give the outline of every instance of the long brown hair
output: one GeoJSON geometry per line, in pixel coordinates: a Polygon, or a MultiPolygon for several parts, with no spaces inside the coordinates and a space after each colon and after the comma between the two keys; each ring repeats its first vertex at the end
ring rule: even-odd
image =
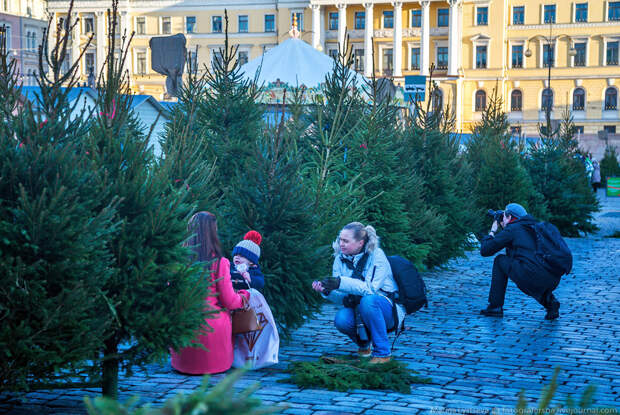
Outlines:
{"type": "Polygon", "coordinates": [[[192,248],[196,255],[196,260],[203,261],[219,260],[223,256],[220,242],[217,233],[217,223],[215,215],[209,212],[203,211],[195,214],[190,218],[188,227],[192,235],[185,244],[192,248]]]}

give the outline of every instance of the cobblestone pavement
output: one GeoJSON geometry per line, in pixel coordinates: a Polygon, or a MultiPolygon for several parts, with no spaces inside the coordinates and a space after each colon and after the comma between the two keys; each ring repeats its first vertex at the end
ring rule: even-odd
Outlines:
{"type": "MultiPolygon", "coordinates": [[[[479,317],[478,310],[486,305],[493,258],[482,258],[475,252],[449,263],[446,268],[425,275],[430,301],[429,308],[407,317],[408,330],[399,338],[393,352],[394,356],[422,374],[432,377],[433,384],[411,386],[411,394],[358,390],[346,393],[300,388],[291,384],[277,382],[287,377],[283,370],[289,361],[315,358],[323,354],[348,353],[353,347],[333,327],[334,306],[325,305],[319,315],[294,333],[292,341],[281,348],[281,363],[267,369],[247,373],[238,384],[241,389],[259,381],[261,386],[256,395],[269,403],[284,403],[288,404],[287,414],[349,414],[442,413],[437,408],[475,413],[485,409],[514,408],[521,390],[532,404],[538,399],[542,386],[548,383],[555,368],[561,367],[556,402],[563,403],[568,395],[579,397],[588,384],[596,384],[595,403],[601,406],[620,408],[620,267],[620,239],[602,237],[620,229],[620,200],[603,200],[603,211],[597,215],[597,221],[604,226],[598,235],[567,240],[574,254],[574,272],[564,277],[555,294],[561,302],[561,317],[552,323],[543,319],[544,311],[534,300],[524,295],[510,282],[507,294],[504,319],[479,317]]],[[[190,392],[200,384],[201,378],[175,373],[169,365],[152,365],[148,370],[120,380],[121,400],[137,394],[157,404],[179,392],[190,392]]],[[[29,394],[25,403],[18,406],[0,406],[0,411],[16,414],[83,414],[82,397],[97,395],[97,389],[83,390],[43,391],[29,394]]],[[[216,375],[213,380],[221,379],[223,375],[216,375]]]]}

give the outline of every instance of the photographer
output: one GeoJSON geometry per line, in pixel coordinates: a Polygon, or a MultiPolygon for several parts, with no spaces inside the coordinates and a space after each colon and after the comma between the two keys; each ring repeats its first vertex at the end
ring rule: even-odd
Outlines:
{"type": "Polygon", "coordinates": [[[504,212],[488,212],[494,215],[494,222],[488,236],[482,238],[480,252],[482,256],[492,256],[506,247],[506,254],[497,255],[494,260],[488,308],[481,310],[481,314],[486,316],[503,317],[503,307],[508,278],[515,282],[519,289],[539,302],[547,311],[544,319],[551,320],[558,318],[560,304],[552,292],[558,286],[560,278],[553,275],[544,268],[535,257],[536,246],[535,233],[530,227],[537,222],[535,218],[527,214],[526,210],[520,205],[516,203],[509,203],[504,212]],[[500,221],[504,229],[498,233],[498,225],[500,221]]]}
{"type": "Polygon", "coordinates": [[[334,244],[335,258],[331,277],[320,281],[314,281],[312,287],[332,301],[346,307],[337,311],[334,324],[339,331],[349,336],[359,347],[358,354],[361,358],[370,356],[372,342],[372,357],[370,364],[385,363],[391,361],[389,341],[387,335],[388,330],[394,329],[404,319],[404,308],[399,304],[394,304],[394,298],[397,292],[397,286],[393,278],[390,265],[384,252],[378,247],[379,242],[374,228],[354,221],[343,228],[334,244]]]}

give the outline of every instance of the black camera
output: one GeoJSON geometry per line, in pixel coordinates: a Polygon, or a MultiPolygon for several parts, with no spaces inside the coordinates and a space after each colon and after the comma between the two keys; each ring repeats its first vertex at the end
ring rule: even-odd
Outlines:
{"type": "Polygon", "coordinates": [[[501,223],[503,219],[504,211],[502,210],[495,211],[491,209],[490,208],[487,212],[487,216],[491,217],[496,221],[499,223],[501,223]]]}

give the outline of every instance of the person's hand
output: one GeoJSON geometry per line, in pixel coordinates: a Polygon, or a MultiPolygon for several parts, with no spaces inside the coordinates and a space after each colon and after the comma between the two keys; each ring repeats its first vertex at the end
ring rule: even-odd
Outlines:
{"type": "Polygon", "coordinates": [[[321,281],[323,287],[326,292],[326,295],[332,291],[336,290],[339,288],[340,284],[340,278],[338,277],[328,277],[321,281]]]}
{"type": "Polygon", "coordinates": [[[497,221],[494,221],[491,228],[491,232],[495,233],[496,232],[497,232],[499,226],[497,221]]]}
{"type": "Polygon", "coordinates": [[[314,281],[312,284],[312,288],[316,291],[320,293],[323,293],[324,289],[321,282],[319,281],[314,281]]]}
{"type": "Polygon", "coordinates": [[[241,274],[242,276],[246,281],[246,282],[251,283],[251,278],[249,272],[246,271],[241,274]]]}

